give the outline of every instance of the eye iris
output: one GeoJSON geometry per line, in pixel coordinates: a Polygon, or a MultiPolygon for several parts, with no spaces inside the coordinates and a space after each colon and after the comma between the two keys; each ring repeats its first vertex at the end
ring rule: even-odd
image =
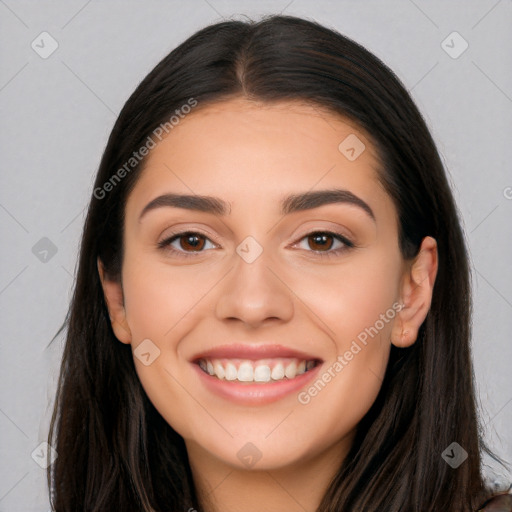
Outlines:
{"type": "Polygon", "coordinates": [[[310,247],[314,250],[330,249],[332,247],[332,236],[328,234],[313,234],[308,237],[310,242],[310,247]],[[331,240],[331,242],[326,245],[327,238],[331,240]],[[319,244],[319,247],[314,247],[314,246],[319,244]],[[313,243],[311,244],[312,239],[313,243]]]}
{"type": "Polygon", "coordinates": [[[180,244],[183,249],[190,250],[201,250],[205,244],[203,237],[199,236],[195,234],[185,234],[180,237],[180,244]]]}

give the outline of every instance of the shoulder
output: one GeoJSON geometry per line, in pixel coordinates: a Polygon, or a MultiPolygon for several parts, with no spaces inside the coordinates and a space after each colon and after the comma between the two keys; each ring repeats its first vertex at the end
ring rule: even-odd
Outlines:
{"type": "Polygon", "coordinates": [[[501,494],[493,497],[484,503],[478,512],[512,512],[512,494],[501,494]]]}

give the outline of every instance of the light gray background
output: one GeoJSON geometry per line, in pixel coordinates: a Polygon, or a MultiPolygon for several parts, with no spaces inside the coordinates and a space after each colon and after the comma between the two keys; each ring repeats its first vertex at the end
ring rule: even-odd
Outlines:
{"type": "Polygon", "coordinates": [[[220,0],[166,1],[28,1],[0,0],[1,74],[0,78],[1,142],[0,230],[2,267],[0,273],[0,363],[2,379],[0,398],[0,511],[45,511],[49,509],[44,472],[30,455],[46,438],[62,346],[62,336],[47,350],[47,345],[64,320],[72,288],[79,237],[94,176],[115,117],[135,87],[163,56],[192,33],[210,23],[245,14],[257,19],[262,14],[279,12],[312,18],[357,40],[387,63],[408,87],[428,123],[449,173],[463,218],[471,253],[475,299],[474,330],[475,370],[487,438],[497,453],[512,461],[512,423],[511,348],[512,312],[511,234],[512,190],[512,0],[452,1],[321,1],[290,0],[253,2],[220,0]],[[43,30],[49,32],[60,46],[48,59],[41,58],[30,46],[43,30]],[[470,44],[467,50],[455,60],[446,53],[440,43],[455,30],[470,44]],[[44,263],[31,250],[43,236],[54,242],[58,252],[44,263]]]}

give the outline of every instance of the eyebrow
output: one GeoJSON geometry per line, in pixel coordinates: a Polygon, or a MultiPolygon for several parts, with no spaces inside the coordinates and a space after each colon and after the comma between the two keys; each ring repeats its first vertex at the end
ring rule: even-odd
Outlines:
{"type": "MultiPolygon", "coordinates": [[[[287,215],[296,212],[317,208],[324,205],[340,203],[353,205],[360,208],[375,222],[375,216],[372,210],[368,204],[350,191],[341,189],[326,189],[328,190],[313,191],[290,195],[283,199],[281,203],[281,215],[287,215]]],[[[168,193],[157,197],[149,202],[144,208],[139,217],[139,222],[145,214],[150,211],[162,207],[169,207],[180,208],[214,214],[224,216],[230,213],[231,209],[230,204],[219,198],[209,196],[191,195],[187,195],[168,193]]]]}

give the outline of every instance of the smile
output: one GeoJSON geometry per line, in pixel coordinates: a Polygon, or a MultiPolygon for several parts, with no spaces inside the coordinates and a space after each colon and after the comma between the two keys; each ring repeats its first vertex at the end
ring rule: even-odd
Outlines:
{"type": "Polygon", "coordinates": [[[264,405],[283,399],[293,399],[301,389],[315,379],[323,365],[323,360],[316,356],[298,349],[277,344],[265,343],[259,344],[247,341],[217,346],[199,351],[190,358],[191,366],[198,378],[200,384],[207,392],[241,405],[264,405]]]}
{"type": "Polygon", "coordinates": [[[272,381],[291,380],[317,366],[317,360],[307,360],[295,358],[278,358],[254,360],[242,359],[219,359],[201,358],[198,363],[199,367],[207,374],[220,380],[233,381],[240,383],[267,383],[272,381]]]}

